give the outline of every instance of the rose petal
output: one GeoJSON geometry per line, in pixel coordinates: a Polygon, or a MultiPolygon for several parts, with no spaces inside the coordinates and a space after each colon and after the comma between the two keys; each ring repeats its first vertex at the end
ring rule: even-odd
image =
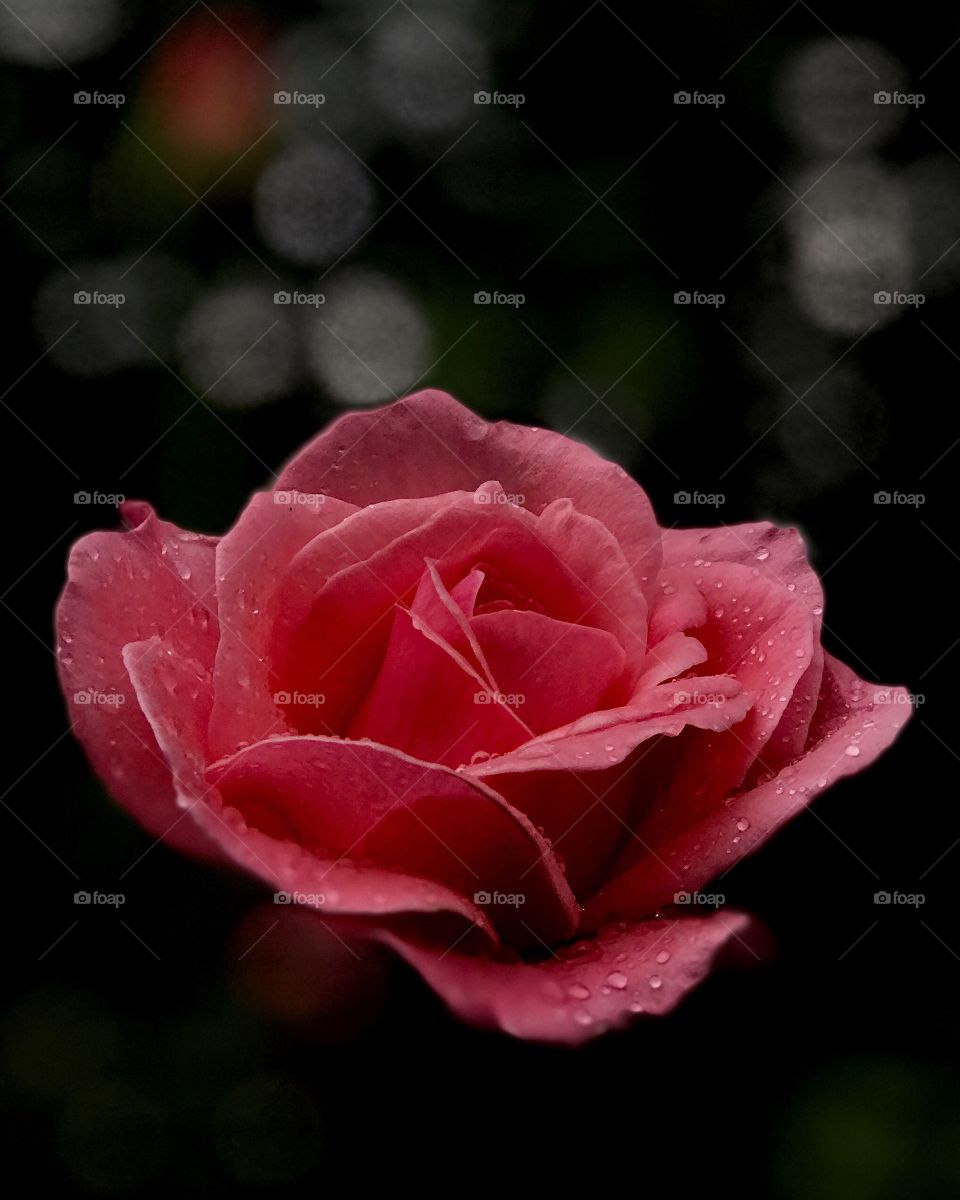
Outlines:
{"type": "Polygon", "coordinates": [[[613,633],[623,647],[628,663],[639,666],[647,649],[647,600],[619,543],[599,520],[578,511],[568,498],[550,503],[541,514],[538,531],[557,553],[568,568],[586,587],[592,599],[589,610],[581,616],[580,622],[599,625],[613,633]]]}
{"type": "Polygon", "coordinates": [[[698,568],[704,561],[741,563],[789,591],[808,609],[813,626],[813,653],[808,667],[794,688],[789,702],[769,742],[766,756],[770,769],[779,769],[803,749],[817,702],[823,670],[823,654],[820,638],[824,601],[822,586],[810,563],[802,538],[795,529],[778,527],[766,522],[708,529],[664,530],[664,564],[689,575],[699,573],[698,568]]]}
{"type": "MultiPolygon", "coordinates": [[[[483,935],[486,946],[496,945],[496,936],[485,914],[466,897],[432,881],[337,857],[322,859],[293,842],[249,826],[240,812],[223,804],[219,788],[208,783],[204,775],[206,725],[210,712],[209,690],[203,687],[203,668],[157,637],[125,647],[124,655],[136,693],[176,786],[176,807],[170,836],[189,834],[218,849],[222,857],[258,877],[283,895],[281,902],[301,904],[330,915],[366,915],[388,917],[411,912],[450,922],[458,937],[464,934],[463,920],[483,935]]],[[[228,763],[219,769],[220,781],[228,779],[228,763]]]]}
{"type": "Polygon", "coordinates": [[[576,943],[566,957],[534,964],[502,962],[479,956],[468,956],[380,929],[370,933],[402,954],[459,1018],[482,1028],[497,1029],[517,1037],[546,1042],[580,1044],[612,1028],[621,1028],[642,1014],[653,1016],[667,1013],[716,966],[728,959],[742,964],[760,960],[754,947],[761,931],[748,915],[725,911],[705,917],[653,920],[604,931],[597,938],[576,943]]]}
{"type": "Polygon", "coordinates": [[[592,714],[535,739],[509,753],[464,767],[465,773],[489,781],[516,808],[524,812],[546,835],[564,861],[567,878],[576,896],[588,896],[599,886],[623,845],[631,840],[635,805],[646,796],[644,768],[651,752],[648,743],[663,737],[673,739],[686,728],[723,728],[743,719],[750,701],[735,680],[722,677],[684,681],[680,693],[675,685],[653,689],[630,706],[592,714]]]}
{"type": "Polygon", "coordinates": [[[761,758],[789,703],[795,687],[813,661],[816,644],[812,616],[802,601],[780,584],[737,563],[721,562],[698,567],[697,584],[709,604],[707,621],[697,630],[697,639],[707,652],[704,670],[736,678],[754,701],[745,720],[721,735],[698,737],[671,778],[660,805],[665,809],[681,805],[688,813],[696,800],[707,809],[730,789],[740,785],[759,757],[767,771],[773,769],[761,758]]]}
{"type": "Polygon", "coordinates": [[[279,579],[292,558],[318,534],[333,527],[357,510],[354,506],[326,496],[308,496],[289,491],[254,494],[233,529],[218,543],[216,555],[217,594],[221,636],[217,649],[214,682],[215,698],[211,720],[210,742],[212,757],[219,757],[247,743],[289,728],[273,697],[278,689],[269,674],[265,660],[270,628],[275,615],[275,598],[279,579]]]}
{"type": "Polygon", "coordinates": [[[520,715],[533,733],[545,733],[601,707],[624,672],[625,654],[613,635],[603,630],[563,622],[536,612],[509,610],[473,616],[470,622],[500,692],[515,700],[520,715]]]}
{"type": "Polygon", "coordinates": [[[286,830],[290,839],[323,857],[348,856],[430,879],[463,894],[525,894],[526,902],[521,907],[480,900],[502,935],[518,945],[566,938],[575,930],[579,909],[547,844],[524,816],[511,808],[496,792],[466,775],[414,759],[390,747],[322,736],[268,739],[208,768],[208,778],[222,790],[225,801],[257,824],[261,813],[286,830]]]}
{"type": "Polygon", "coordinates": [[[508,494],[523,496],[523,505],[537,514],[558,497],[570,498],[577,510],[600,521],[614,535],[649,601],[660,562],[659,530],[646,494],[620,467],[604,460],[588,448],[558,434],[503,422],[489,424],[443,392],[426,390],[379,410],[345,414],[299,453],[281,473],[278,487],[332,494],[362,506],[400,497],[419,497],[460,490],[472,490],[489,479],[499,479],[508,494]]]}
{"type": "Polygon", "coordinates": [[[690,725],[699,729],[724,730],[744,718],[750,702],[737,681],[727,676],[689,677],[674,684],[661,685],[637,696],[629,705],[594,713],[540,736],[507,754],[467,768],[470,774],[484,778],[520,771],[551,769],[582,771],[591,769],[602,770],[621,762],[642,742],[661,734],[674,736],[690,725]]]}
{"type": "Polygon", "coordinates": [[[772,780],[734,796],[727,805],[720,805],[691,821],[687,808],[652,813],[638,826],[638,835],[652,851],[605,887],[587,906],[584,918],[588,925],[602,921],[613,913],[647,915],[670,903],[677,890],[695,891],[768,839],[772,833],[835,780],[862,770],[890,745],[910,715],[909,697],[903,689],[866,684],[845,666],[827,654],[818,716],[809,749],[794,763],[786,766],[772,780]]]}
{"type": "Polygon", "coordinates": [[[708,654],[702,643],[697,639],[678,631],[666,636],[648,651],[643,663],[642,672],[637,682],[637,690],[641,692],[679,676],[706,662],[708,654]]]}
{"type": "MultiPolygon", "coordinates": [[[[654,647],[670,636],[701,626],[707,620],[707,606],[701,590],[694,582],[695,574],[687,569],[674,567],[665,564],[657,580],[658,592],[650,614],[648,639],[650,646],[654,647]]],[[[676,531],[665,530],[665,535],[676,531]]]]}
{"type": "MultiPolygon", "coordinates": [[[[471,662],[472,649],[459,624],[443,604],[436,589],[444,585],[428,571],[423,576],[410,612],[398,608],[379,672],[347,733],[351,740],[367,739],[395,747],[418,759],[454,767],[467,762],[478,752],[494,753],[510,749],[527,740],[532,734],[513,708],[490,698],[490,689],[478,662],[471,662]]],[[[452,590],[451,596],[468,604],[471,611],[483,575],[475,571],[452,590]]]]}
{"type": "Polygon", "coordinates": [[[295,557],[282,583],[280,615],[273,633],[272,659],[285,692],[324,693],[323,712],[294,714],[299,732],[343,732],[357,711],[382,662],[396,604],[409,605],[430,559],[448,587],[475,567],[485,571],[487,587],[500,578],[558,620],[618,630],[620,622],[596,602],[596,596],[566,567],[561,554],[542,537],[535,516],[511,504],[480,502],[476,495],[460,493],[426,500],[402,500],[365,509],[315,539],[295,557]]]}
{"type": "MultiPolygon", "coordinates": [[[[147,721],[140,708],[121,655],[125,644],[160,634],[168,638],[175,652],[212,666],[217,642],[217,624],[214,573],[215,539],[189,533],[157,518],[150,507],[138,502],[124,506],[124,516],[136,525],[127,532],[96,531],[80,539],[71,550],[67,583],[57,607],[58,666],[62,685],[69,702],[74,731],[113,797],[153,835],[162,836],[177,820],[174,785],[147,721]],[[105,703],[95,697],[122,696],[123,702],[105,703]],[[74,701],[78,693],[87,696],[88,703],[74,701]]],[[[180,823],[169,834],[167,841],[181,851],[202,855],[214,853],[206,839],[193,825],[180,823]]]]}

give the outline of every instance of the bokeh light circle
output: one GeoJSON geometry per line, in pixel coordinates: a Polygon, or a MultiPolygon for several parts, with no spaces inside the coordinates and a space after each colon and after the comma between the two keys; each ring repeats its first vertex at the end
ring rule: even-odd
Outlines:
{"type": "Polygon", "coordinates": [[[366,268],[351,268],[332,281],[326,291],[326,302],[317,312],[307,317],[307,359],[312,374],[330,396],[343,405],[370,405],[387,401],[413,387],[434,358],[434,343],[430,323],[412,294],[395,279],[366,268]]]}
{"type": "Polygon", "coordinates": [[[269,285],[246,282],[231,282],[214,288],[202,295],[184,318],[177,336],[180,361],[188,382],[204,398],[225,408],[242,409],[257,407],[276,399],[290,390],[297,381],[299,356],[296,334],[287,308],[274,302],[274,293],[269,285]]]}
{"type": "Polygon", "coordinates": [[[362,237],[373,221],[375,209],[375,190],[367,169],[341,146],[308,143],[288,147],[266,167],[257,183],[254,201],[257,224],[266,243],[292,262],[304,266],[323,266],[329,264],[362,237]]]}

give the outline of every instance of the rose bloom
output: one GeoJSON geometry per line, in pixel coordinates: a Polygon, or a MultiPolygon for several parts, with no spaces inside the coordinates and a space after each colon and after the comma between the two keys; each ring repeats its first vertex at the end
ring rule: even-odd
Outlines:
{"type": "Polygon", "coordinates": [[[556,432],[481,420],[444,393],[424,391],[387,407],[344,415],[301,451],[221,539],[181,531],[140,502],[122,506],[128,532],[93,532],[74,545],[57,617],[60,673],[79,737],[109,791],[150,833],[182,851],[244,868],[291,902],[313,908],[338,936],[381,941],[406,958],[463,1020],[528,1038],[576,1043],[640,1014],[663,1014],[720,961],[751,956],[757,930],[750,916],[718,907],[707,886],[836,780],[868,765],[893,739],[910,712],[904,691],[864,683],[820,645],[822,594],[798,533],[765,523],[680,530],[659,528],[646,494],[622,469],[556,432]]]}

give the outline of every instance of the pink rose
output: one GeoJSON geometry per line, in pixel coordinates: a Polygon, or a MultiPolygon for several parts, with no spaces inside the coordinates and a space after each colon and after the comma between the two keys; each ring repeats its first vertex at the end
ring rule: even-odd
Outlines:
{"type": "Polygon", "coordinates": [[[665,1013],[721,959],[751,947],[752,918],[715,905],[707,886],[835,780],[867,766],[893,739],[909,712],[903,690],[870,686],[822,650],[822,592],[797,533],[767,524],[687,530],[660,529],[644,492],[618,467],[557,433],[479,419],[442,392],[426,391],[383,409],[347,414],[302,450],[221,540],[181,531],[138,502],[122,506],[129,532],[95,532],[76,543],[57,617],[60,669],[79,737],[109,790],[151,833],[184,851],[238,864],[352,937],[380,939],[410,961],[461,1018],[529,1038],[577,1043],[638,1013],[665,1013]]]}

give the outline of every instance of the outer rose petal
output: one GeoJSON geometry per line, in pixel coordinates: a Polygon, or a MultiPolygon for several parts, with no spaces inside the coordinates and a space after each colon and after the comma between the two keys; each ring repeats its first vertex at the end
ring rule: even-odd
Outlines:
{"type": "Polygon", "coordinates": [[[124,506],[124,516],[136,525],[127,532],[96,531],[79,540],[71,550],[67,583],[56,612],[59,673],[75,731],[97,773],[115,798],[153,835],[161,836],[180,851],[207,856],[216,851],[196,826],[178,821],[174,785],[150,727],[141,710],[122,658],[123,645],[156,635],[168,636],[174,652],[212,666],[217,642],[216,600],[214,594],[214,560],[216,540],[187,532],[157,518],[147,504],[133,503],[124,506]],[[71,703],[76,692],[123,694],[123,704],[71,703]]]}
{"type": "Polygon", "coordinates": [[[385,919],[408,913],[421,914],[454,929],[453,937],[462,936],[464,920],[474,927],[488,948],[498,943],[486,915],[470,901],[438,883],[385,869],[317,856],[298,845],[249,826],[239,812],[224,805],[218,790],[204,779],[205,733],[210,710],[209,690],[203,687],[204,670],[196,661],[175,653],[172,645],[157,638],[125,647],[124,655],[136,693],[177,786],[177,802],[171,835],[181,830],[202,837],[205,843],[218,847],[224,859],[243,868],[278,890],[296,895],[294,901],[330,915],[368,915],[385,919]]]}
{"type": "Polygon", "coordinates": [[[371,935],[395,948],[426,980],[458,1017],[472,1024],[532,1040],[579,1045],[609,1029],[625,1025],[638,1014],[658,1015],[668,1012],[725,956],[741,962],[759,959],[752,945],[762,932],[748,915],[724,911],[706,917],[653,920],[609,929],[592,940],[576,943],[565,961],[551,959],[537,964],[511,963],[460,954],[404,938],[388,930],[373,930],[371,935]]]}
{"type": "Polygon", "coordinates": [[[574,932],[580,911],[549,847],[530,821],[485,784],[444,767],[411,758],[395,749],[374,743],[310,736],[266,740],[208,768],[208,778],[219,787],[226,801],[260,826],[265,819],[294,842],[324,857],[351,857],[435,881],[463,894],[523,893],[527,899],[522,908],[496,901],[479,901],[507,938],[516,945],[563,940],[574,932]]]}
{"type": "Polygon", "coordinates": [[[692,822],[686,812],[655,810],[639,825],[638,834],[652,852],[613,880],[585,907],[585,923],[599,922],[614,914],[646,915],[670,903],[677,890],[695,891],[758,847],[825,788],[839,778],[861,771],[891,744],[911,712],[905,689],[867,684],[829,654],[811,744],[804,754],[768,782],[745,791],[692,822]]]}
{"type": "Polygon", "coordinates": [[[696,635],[707,652],[705,670],[734,677],[754,701],[750,712],[742,723],[722,735],[698,738],[671,776],[668,788],[672,803],[688,809],[700,799],[700,807],[709,808],[732,787],[740,786],[752,765],[763,755],[793,695],[794,689],[813,661],[815,647],[813,619],[806,607],[786,588],[737,563],[703,563],[695,580],[708,600],[709,616],[696,635]]]}
{"type": "Polygon", "coordinates": [[[769,741],[764,757],[770,768],[776,770],[796,756],[804,746],[816,706],[823,672],[823,654],[820,638],[824,600],[821,584],[809,561],[804,543],[796,530],[780,528],[766,522],[713,528],[664,531],[664,566],[672,568],[671,573],[699,574],[697,564],[705,562],[741,563],[790,591],[808,609],[813,625],[813,653],[809,665],[795,687],[778,724],[769,741]]]}
{"type": "Polygon", "coordinates": [[[303,449],[282,471],[277,487],[331,494],[361,506],[402,497],[421,497],[459,490],[473,490],[488,480],[499,479],[506,493],[524,496],[524,506],[538,514],[558,497],[569,498],[579,512],[598,519],[615,536],[648,599],[660,564],[660,531],[645,492],[618,466],[602,459],[590,449],[554,432],[502,422],[488,423],[442,391],[426,390],[379,410],[345,414],[303,449]]]}

